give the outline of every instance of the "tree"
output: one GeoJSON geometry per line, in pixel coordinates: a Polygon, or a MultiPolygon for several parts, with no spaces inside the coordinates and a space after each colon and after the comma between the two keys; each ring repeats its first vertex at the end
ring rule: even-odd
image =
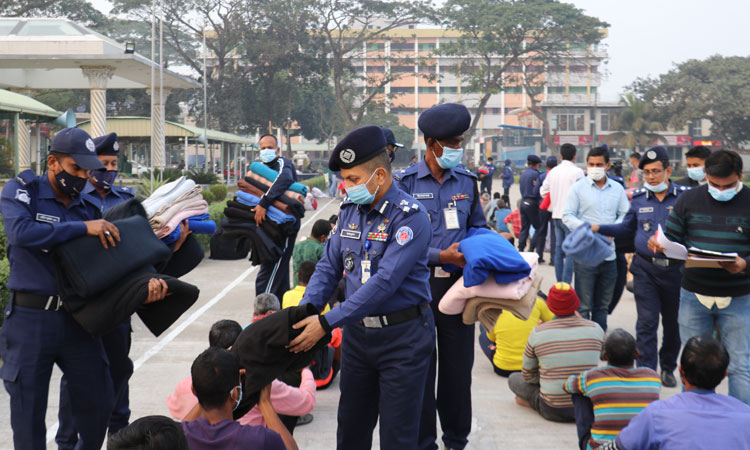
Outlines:
{"type": "Polygon", "coordinates": [[[615,128],[621,131],[608,134],[605,140],[608,144],[617,143],[625,147],[639,150],[651,146],[657,140],[667,143],[666,138],[656,132],[664,129],[664,125],[657,121],[656,113],[650,104],[637,98],[633,93],[627,93],[622,96],[620,103],[626,108],[618,114],[615,120],[615,128]]]}
{"type": "Polygon", "coordinates": [[[307,86],[300,90],[300,102],[292,113],[292,118],[298,125],[302,134],[306,139],[315,140],[320,143],[326,142],[330,151],[333,137],[345,134],[347,130],[345,121],[337,108],[335,95],[332,88],[327,80],[317,85],[307,86]]]}
{"type": "Polygon", "coordinates": [[[572,5],[552,0],[448,0],[442,10],[443,24],[446,28],[461,31],[461,35],[455,42],[441,43],[440,55],[463,58],[463,63],[456,65],[453,72],[468,80],[471,91],[480,93],[480,100],[470,128],[464,135],[466,141],[470,141],[482,116],[485,107],[491,96],[500,93],[513,73],[525,65],[529,67],[545,66],[550,63],[572,55],[571,46],[588,46],[599,42],[603,38],[600,29],[608,27],[607,23],[586,15],[579,9],[572,5]]]}
{"type": "Polygon", "coordinates": [[[652,105],[672,127],[681,128],[690,122],[706,118],[711,124],[711,132],[718,137],[730,148],[737,150],[742,142],[750,142],[750,57],[727,57],[716,55],[703,60],[690,60],[677,65],[674,69],[653,79],[639,79],[631,86],[639,96],[652,105]]]}
{"type": "Polygon", "coordinates": [[[82,24],[86,26],[91,26],[103,23],[107,21],[106,16],[93,7],[89,1],[85,0],[68,0],[64,1],[54,0],[0,0],[0,16],[5,17],[57,17],[66,18],[82,24]]]}
{"type": "Polygon", "coordinates": [[[321,31],[326,41],[331,67],[331,81],[336,97],[337,108],[345,120],[348,128],[354,128],[359,125],[371,105],[384,101],[383,89],[387,84],[406,75],[389,69],[391,65],[414,65],[414,58],[410,55],[396,52],[388,56],[382,48],[367,52],[364,48],[367,44],[376,45],[374,41],[386,41],[388,32],[394,29],[418,23],[432,16],[433,10],[430,2],[422,0],[406,1],[361,0],[319,0],[315,3],[316,13],[319,18],[321,31]],[[357,74],[352,61],[366,56],[372,57],[368,61],[384,66],[384,72],[366,76],[357,74]]]}

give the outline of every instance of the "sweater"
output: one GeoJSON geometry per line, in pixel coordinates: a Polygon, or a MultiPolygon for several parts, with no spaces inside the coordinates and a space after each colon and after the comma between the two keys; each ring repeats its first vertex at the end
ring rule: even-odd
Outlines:
{"type": "MultiPolygon", "coordinates": [[[[709,195],[707,184],[682,193],[668,217],[665,231],[666,237],[687,247],[695,247],[700,249],[721,252],[735,252],[747,261],[750,268],[750,201],[750,188],[742,188],[731,201],[723,202],[716,201],[709,195]]],[[[750,270],[734,275],[723,269],[713,268],[685,268],[682,284],[682,288],[695,293],[712,296],[727,296],[736,297],[750,294],[750,270]]]]}
{"type": "Polygon", "coordinates": [[[508,311],[503,310],[498,319],[493,329],[487,332],[487,337],[497,345],[493,360],[493,364],[500,369],[508,371],[518,371],[522,369],[524,349],[532,329],[538,325],[540,321],[547,322],[555,317],[541,298],[535,298],[535,305],[529,318],[525,321],[518,318],[508,311]]]}

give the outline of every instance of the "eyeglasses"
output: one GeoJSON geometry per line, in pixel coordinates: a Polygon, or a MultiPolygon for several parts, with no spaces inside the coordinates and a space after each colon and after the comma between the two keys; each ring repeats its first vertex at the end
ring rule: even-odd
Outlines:
{"type": "Polygon", "coordinates": [[[664,171],[663,169],[659,169],[655,170],[645,170],[644,169],[643,174],[648,177],[651,176],[658,176],[665,172],[664,171]]]}

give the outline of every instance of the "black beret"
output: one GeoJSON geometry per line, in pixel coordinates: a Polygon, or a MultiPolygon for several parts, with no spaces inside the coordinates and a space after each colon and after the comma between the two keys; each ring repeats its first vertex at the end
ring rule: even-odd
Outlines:
{"type": "Polygon", "coordinates": [[[532,164],[537,164],[541,163],[541,158],[538,156],[534,154],[531,154],[527,156],[527,163],[532,164]]]}
{"type": "Polygon", "coordinates": [[[662,161],[669,162],[669,156],[667,151],[664,146],[654,146],[644,153],[641,157],[638,168],[642,170],[645,165],[658,161],[662,161]]]}
{"type": "Polygon", "coordinates": [[[471,122],[471,116],[468,109],[463,105],[455,103],[444,103],[430,108],[426,110],[419,116],[418,123],[419,128],[425,136],[440,140],[463,135],[464,132],[469,129],[471,122]]]}
{"type": "Polygon", "coordinates": [[[377,126],[365,126],[356,129],[350,132],[342,139],[338,143],[333,150],[329,162],[329,169],[336,172],[342,169],[348,169],[363,163],[386,151],[386,139],[381,128],[377,126]]]}
{"type": "Polygon", "coordinates": [[[116,156],[119,155],[119,147],[118,138],[116,133],[111,133],[93,139],[95,146],[97,155],[112,155],[116,156]]]}

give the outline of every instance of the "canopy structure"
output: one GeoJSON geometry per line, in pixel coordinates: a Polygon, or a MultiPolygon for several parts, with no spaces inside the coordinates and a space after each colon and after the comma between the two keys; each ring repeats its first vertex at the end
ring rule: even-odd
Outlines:
{"type": "MultiPolygon", "coordinates": [[[[111,117],[107,122],[106,133],[116,132],[119,138],[131,137],[135,138],[148,137],[150,132],[151,123],[151,119],[147,117],[123,116],[111,117]]],[[[169,121],[165,121],[165,137],[170,138],[183,138],[185,137],[199,139],[202,143],[203,139],[204,129],[194,126],[169,121]]],[[[233,134],[209,129],[206,134],[207,141],[211,142],[253,145],[254,139],[233,134]]],[[[89,131],[91,128],[91,121],[86,121],[79,124],[79,128],[89,131]]]]}
{"type": "MultiPolygon", "coordinates": [[[[158,69],[158,64],[115,41],[67,19],[28,18],[0,18],[0,87],[16,90],[57,89],[89,89],[91,97],[91,134],[95,137],[104,134],[106,127],[106,89],[151,89],[151,69],[158,69]]],[[[163,111],[165,98],[171,89],[200,87],[196,81],[168,70],[163,70],[164,96],[154,93],[155,104],[151,116],[156,118],[154,134],[154,163],[158,168],[164,165],[163,111]]]]}

